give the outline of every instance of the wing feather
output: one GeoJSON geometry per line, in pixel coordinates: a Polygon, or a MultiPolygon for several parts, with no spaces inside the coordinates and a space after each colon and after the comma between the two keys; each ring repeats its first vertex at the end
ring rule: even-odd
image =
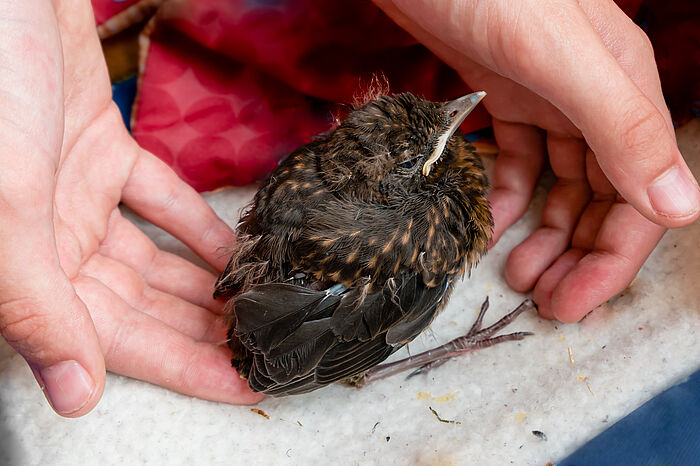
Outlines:
{"type": "Polygon", "coordinates": [[[446,276],[437,287],[427,287],[418,272],[406,271],[378,292],[362,297],[360,288],[352,288],[338,295],[325,291],[318,291],[300,286],[280,283],[258,285],[236,299],[235,308],[237,319],[235,333],[253,355],[253,359],[248,377],[250,388],[271,395],[285,395],[310,391],[320,386],[357,375],[378,364],[425,329],[436,315],[450,286],[451,278],[446,276]]]}

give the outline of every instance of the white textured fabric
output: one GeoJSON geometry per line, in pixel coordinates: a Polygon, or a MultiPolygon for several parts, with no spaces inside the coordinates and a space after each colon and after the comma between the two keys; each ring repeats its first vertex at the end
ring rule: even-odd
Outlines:
{"type": "MultiPolygon", "coordinates": [[[[505,343],[449,362],[425,376],[405,380],[399,375],[358,390],[336,385],[306,395],[262,401],[257,407],[271,416],[267,419],[246,407],[232,406],[188,398],[142,382],[109,373],[103,398],[93,412],[82,419],[62,419],[51,411],[25,363],[4,341],[0,342],[0,464],[45,464],[327,464],[351,465],[392,464],[539,464],[559,460],[654,395],[700,369],[700,223],[667,233],[630,288],[604,305],[579,324],[567,325],[525,314],[506,330],[531,330],[537,334],[521,342],[505,343]],[[461,423],[443,423],[430,411],[431,407],[443,418],[461,423]],[[532,434],[533,429],[546,433],[546,441],[532,434]],[[569,347],[576,361],[571,363],[569,347]]],[[[414,353],[457,337],[469,328],[485,296],[490,295],[491,307],[486,319],[487,325],[515,307],[525,297],[508,289],[502,274],[508,251],[537,226],[546,191],[541,185],[526,216],[507,232],[470,277],[457,286],[448,306],[428,331],[409,346],[414,353]]],[[[208,195],[208,200],[222,217],[234,224],[241,206],[253,196],[252,188],[224,190],[208,195]]],[[[700,119],[679,130],[680,146],[696,176],[700,176],[700,119]]],[[[144,230],[166,249],[182,252],[184,248],[160,230],[140,223],[144,230]]]]}

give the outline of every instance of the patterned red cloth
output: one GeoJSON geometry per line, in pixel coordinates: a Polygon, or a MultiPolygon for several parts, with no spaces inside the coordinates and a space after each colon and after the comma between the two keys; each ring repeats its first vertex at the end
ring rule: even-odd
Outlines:
{"type": "Polygon", "coordinates": [[[140,2],[142,0],[92,0],[95,19],[98,26],[119,13],[140,2]]]}
{"type": "MultiPolygon", "coordinates": [[[[374,73],[384,72],[393,92],[410,91],[433,100],[447,100],[470,92],[453,71],[396,25],[368,0],[352,2],[330,2],[323,0],[227,0],[170,0],[163,3],[146,31],[147,47],[136,105],[132,117],[132,133],[138,142],[170,164],[181,177],[201,192],[222,186],[246,184],[265,177],[281,158],[316,134],[329,129],[334,123],[331,114],[344,111],[338,103],[350,104],[358,91],[367,86],[374,73]]],[[[470,131],[491,125],[487,113],[481,108],[468,119],[463,129],[470,131]]],[[[102,2],[93,0],[96,7],[102,2]]]]}
{"type": "MultiPolygon", "coordinates": [[[[373,74],[380,72],[387,76],[392,92],[410,91],[436,101],[452,99],[469,92],[454,71],[447,67],[367,0],[332,2],[325,0],[92,0],[97,21],[106,35],[128,25],[129,18],[138,18],[159,8],[142,35],[142,59],[137,99],[132,116],[132,132],[137,141],[172,166],[183,179],[202,192],[226,185],[242,185],[265,177],[285,155],[314,135],[334,126],[333,114],[343,114],[357,93],[367,87],[373,74]]],[[[655,0],[637,0],[617,0],[622,10],[633,18],[644,13],[656,51],[662,79],[671,109],[679,109],[685,113],[673,115],[682,122],[700,93],[698,57],[700,37],[697,0],[679,0],[666,10],[666,2],[655,0]],[[683,43],[674,43],[674,26],[679,24],[683,43]]],[[[463,130],[471,131],[491,125],[482,106],[466,120],[463,130]]]]}

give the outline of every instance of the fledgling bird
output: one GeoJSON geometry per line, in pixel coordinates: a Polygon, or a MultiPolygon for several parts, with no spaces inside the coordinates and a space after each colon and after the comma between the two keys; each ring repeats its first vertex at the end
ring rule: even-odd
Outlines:
{"type": "MultiPolygon", "coordinates": [[[[480,91],[446,103],[434,103],[408,93],[380,97],[351,112],[334,130],[297,149],[283,161],[260,188],[238,225],[236,249],[216,285],[215,297],[228,297],[227,310],[232,363],[253,390],[273,395],[304,393],[336,381],[362,382],[368,371],[426,329],[448,300],[454,281],[472,268],[486,250],[491,237],[493,222],[487,199],[487,179],[479,156],[457,128],[486,94],[480,91]]],[[[436,364],[455,353],[525,336],[524,332],[488,338],[525,309],[515,311],[494,326],[480,331],[484,308],[473,329],[456,345],[409,363],[414,365],[436,364]]]]}

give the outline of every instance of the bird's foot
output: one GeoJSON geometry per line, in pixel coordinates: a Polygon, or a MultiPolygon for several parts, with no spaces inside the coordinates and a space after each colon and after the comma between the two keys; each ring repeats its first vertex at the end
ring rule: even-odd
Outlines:
{"type": "Polygon", "coordinates": [[[489,301],[487,296],[473,325],[466,334],[443,345],[416,355],[394,362],[376,366],[365,373],[362,378],[362,385],[374,380],[381,379],[408,370],[416,368],[407,378],[426,372],[439,366],[454,356],[492,346],[503,342],[521,340],[527,336],[534,334],[530,332],[517,332],[504,335],[492,336],[508,325],[525,311],[536,308],[535,303],[529,299],[525,300],[514,310],[489,327],[482,329],[483,318],[489,306],[489,301]]]}

